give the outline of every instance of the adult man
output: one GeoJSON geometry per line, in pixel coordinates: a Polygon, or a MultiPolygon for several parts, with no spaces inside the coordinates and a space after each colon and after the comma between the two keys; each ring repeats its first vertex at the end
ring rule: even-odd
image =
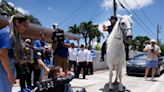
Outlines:
{"type": "Polygon", "coordinates": [[[74,45],[74,43],[71,43],[71,48],[68,49],[69,53],[69,72],[71,69],[73,64],[74,69],[75,70],[73,70],[75,75],[76,75],[77,69],[77,56],[78,52],[74,45]]]}
{"type": "Polygon", "coordinates": [[[88,49],[87,62],[88,60],[87,69],[87,74],[90,75],[88,74],[92,75],[93,73],[93,57],[91,52],[92,48],[92,46],[90,45],[89,44],[88,49]]]}
{"type": "Polygon", "coordinates": [[[49,44],[45,42],[46,38],[45,35],[46,37],[46,35],[42,33],[40,34],[41,38],[40,40],[36,40],[33,44],[34,52],[34,61],[33,65],[34,77],[34,82],[33,80],[34,88],[36,86],[36,82],[39,81],[41,73],[41,71],[40,67],[46,70],[46,72],[49,72],[50,71],[48,67],[47,68],[43,61],[43,54],[45,51],[45,47],[49,44]]]}
{"type": "Polygon", "coordinates": [[[158,56],[159,56],[161,52],[160,47],[156,45],[156,41],[157,40],[153,39],[149,42],[152,42],[146,46],[143,50],[143,51],[148,53],[148,57],[149,59],[146,64],[146,68],[147,67],[145,71],[145,77],[144,78],[146,79],[149,72],[149,69],[152,68],[151,80],[154,80],[154,76],[156,71],[156,68],[158,68],[158,56]]]}
{"type": "Polygon", "coordinates": [[[81,47],[80,51],[78,52],[77,63],[78,61],[77,73],[76,77],[79,78],[79,75],[82,67],[83,70],[83,79],[85,79],[87,66],[88,61],[87,63],[88,50],[84,48],[86,47],[82,44],[81,47]]]}
{"type": "MultiPolygon", "coordinates": [[[[106,25],[101,26],[103,27],[103,31],[108,31],[108,32],[110,36],[110,32],[111,33],[114,26],[117,21],[117,17],[111,16],[111,18],[109,19],[111,23],[111,25],[106,27],[106,25]]],[[[106,41],[105,41],[102,46],[101,51],[101,60],[99,61],[104,61],[104,56],[106,53],[106,41]]]]}
{"type": "Polygon", "coordinates": [[[61,66],[62,67],[64,72],[67,74],[68,68],[68,54],[69,56],[68,52],[68,48],[72,45],[69,44],[69,40],[67,40],[69,39],[65,40],[64,35],[64,31],[61,29],[57,28],[57,25],[53,25],[53,26],[55,30],[52,34],[52,38],[51,36],[52,40],[52,47],[54,51],[53,55],[54,55],[55,64],[58,66],[61,66]]]}

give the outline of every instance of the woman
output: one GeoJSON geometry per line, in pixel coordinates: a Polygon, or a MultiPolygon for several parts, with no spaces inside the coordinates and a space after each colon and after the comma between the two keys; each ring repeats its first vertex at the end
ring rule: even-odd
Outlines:
{"type": "Polygon", "coordinates": [[[15,70],[14,64],[16,59],[16,61],[20,60],[22,55],[20,54],[22,53],[20,49],[21,49],[21,42],[20,33],[22,33],[27,29],[29,22],[28,18],[22,15],[17,14],[12,16],[11,17],[9,21],[9,26],[3,27],[5,28],[0,29],[0,91],[3,92],[11,92],[12,90],[12,86],[15,82],[15,74],[14,70],[15,70]]]}

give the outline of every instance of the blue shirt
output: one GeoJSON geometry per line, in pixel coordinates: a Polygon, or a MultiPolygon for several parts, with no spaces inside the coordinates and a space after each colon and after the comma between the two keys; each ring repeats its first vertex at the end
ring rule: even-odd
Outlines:
{"type": "MultiPolygon", "coordinates": [[[[13,71],[15,70],[14,61],[13,57],[14,58],[13,48],[12,50],[14,43],[14,42],[12,38],[10,38],[9,27],[8,26],[2,29],[0,29],[0,48],[4,48],[8,49],[9,52],[8,55],[10,59],[10,66],[13,71]]],[[[6,71],[5,70],[2,65],[1,60],[0,63],[0,91],[3,92],[11,92],[12,85],[10,84],[8,80],[6,71]]]]}
{"type": "Polygon", "coordinates": [[[43,43],[39,40],[36,40],[33,44],[33,46],[40,47],[48,46],[48,43],[44,42],[43,43]]]}
{"type": "Polygon", "coordinates": [[[48,46],[48,43],[44,42],[39,41],[41,40],[36,40],[33,44],[33,46],[40,48],[37,50],[34,49],[34,57],[36,57],[38,50],[41,52],[44,50],[44,46],[48,46]]]}
{"type": "MultiPolygon", "coordinates": [[[[68,50],[68,48],[63,45],[65,44],[59,44],[56,49],[54,53],[54,54],[62,57],[66,57],[66,59],[69,55],[68,50]]],[[[70,44],[70,42],[67,38],[64,42],[68,44],[70,44]]]]}

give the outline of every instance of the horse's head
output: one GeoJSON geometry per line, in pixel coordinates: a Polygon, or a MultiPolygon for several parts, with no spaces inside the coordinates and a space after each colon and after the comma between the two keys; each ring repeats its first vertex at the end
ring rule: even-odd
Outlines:
{"type": "Polygon", "coordinates": [[[125,15],[123,17],[122,15],[119,23],[120,27],[120,28],[123,34],[123,37],[125,42],[129,42],[132,38],[132,22],[131,17],[133,16],[129,15],[131,16],[125,15]]]}

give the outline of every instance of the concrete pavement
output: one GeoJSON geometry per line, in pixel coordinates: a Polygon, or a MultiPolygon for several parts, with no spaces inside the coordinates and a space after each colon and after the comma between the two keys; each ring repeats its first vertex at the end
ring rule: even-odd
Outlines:
{"type": "MultiPolygon", "coordinates": [[[[155,81],[151,81],[149,77],[146,81],[143,77],[127,76],[124,68],[123,73],[124,71],[123,76],[123,83],[125,87],[126,85],[126,89],[130,92],[164,92],[164,86],[163,88],[164,82],[164,74],[159,77],[155,78],[157,80],[155,81]]],[[[87,92],[106,92],[108,91],[103,91],[103,90],[108,88],[105,86],[108,82],[109,78],[108,76],[109,76],[108,70],[99,70],[101,71],[97,71],[93,74],[95,75],[90,75],[86,76],[86,79],[73,79],[75,80],[71,81],[71,84],[74,89],[81,87],[82,87],[86,88],[87,92]]],[[[19,89],[20,91],[19,85],[18,85],[14,87],[13,86],[13,91],[11,92],[18,92],[19,89]]],[[[82,76],[80,77],[82,78],[82,76]]]]}

